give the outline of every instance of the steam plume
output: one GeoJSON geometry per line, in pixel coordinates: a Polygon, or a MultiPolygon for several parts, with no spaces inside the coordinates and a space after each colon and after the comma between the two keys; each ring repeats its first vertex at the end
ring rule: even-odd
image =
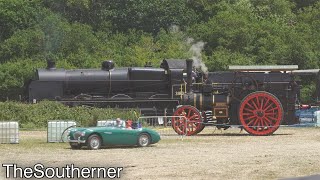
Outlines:
{"type": "MultiPolygon", "coordinates": [[[[203,41],[197,42],[195,43],[193,38],[187,38],[186,40],[186,44],[191,46],[189,50],[189,52],[191,55],[191,59],[193,59],[193,64],[195,68],[200,69],[203,73],[207,74],[208,73],[208,69],[202,61],[202,58],[201,53],[203,49],[205,44],[203,41]]],[[[173,33],[179,33],[181,32],[179,28],[180,27],[176,25],[172,25],[170,28],[170,32],[173,33]]]]}
{"type": "MultiPolygon", "coordinates": [[[[197,69],[201,69],[202,72],[206,74],[208,73],[208,69],[202,61],[201,52],[203,50],[205,43],[201,41],[199,42],[198,42],[194,44],[193,43],[190,49],[189,50],[190,53],[192,54],[193,64],[197,69]]],[[[192,43],[193,41],[194,40],[190,38],[187,41],[187,42],[191,42],[192,43]]]]}

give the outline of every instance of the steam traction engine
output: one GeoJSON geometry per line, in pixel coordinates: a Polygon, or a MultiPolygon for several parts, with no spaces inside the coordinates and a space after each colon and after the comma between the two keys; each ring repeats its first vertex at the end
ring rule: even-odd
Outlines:
{"type": "Polygon", "coordinates": [[[193,60],[169,60],[165,59],[159,68],[147,67],[137,67],[115,68],[112,61],[103,61],[101,69],[80,69],[74,70],[56,69],[54,63],[49,61],[46,69],[38,69],[33,80],[28,84],[28,95],[29,101],[34,103],[44,99],[59,101],[69,106],[86,105],[101,107],[136,108],[140,108],[145,115],[164,115],[185,116],[185,118],[174,117],[171,122],[173,129],[179,134],[194,135],[202,131],[205,126],[211,125],[226,129],[232,125],[238,125],[242,127],[249,133],[255,135],[269,135],[276,131],[280,124],[294,124],[295,107],[298,91],[298,87],[291,74],[286,72],[294,70],[297,66],[252,67],[248,66],[231,67],[229,72],[216,72],[202,73],[193,69],[193,60]]]}
{"type": "Polygon", "coordinates": [[[288,66],[234,66],[229,68],[236,72],[217,72],[209,73],[196,83],[192,83],[194,80],[192,76],[192,61],[187,59],[187,86],[185,92],[180,92],[180,97],[182,106],[178,107],[174,113],[174,116],[185,116],[186,118],[178,118],[176,117],[172,119],[172,125],[175,131],[179,134],[193,135],[201,132],[206,125],[212,125],[226,129],[232,125],[239,125],[249,133],[255,135],[269,135],[276,131],[281,123],[288,124],[293,124],[295,119],[295,106],[298,90],[298,86],[290,73],[284,71],[291,71],[298,68],[294,65],[288,66]],[[250,72],[254,70],[259,72],[250,72]]]}

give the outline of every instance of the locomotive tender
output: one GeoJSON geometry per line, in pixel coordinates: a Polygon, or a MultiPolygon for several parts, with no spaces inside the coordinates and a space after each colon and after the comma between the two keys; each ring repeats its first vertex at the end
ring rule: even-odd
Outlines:
{"type": "Polygon", "coordinates": [[[297,66],[259,66],[232,66],[229,72],[211,72],[207,73],[195,72],[192,60],[178,60],[164,59],[159,69],[148,66],[144,67],[137,67],[115,68],[112,61],[103,61],[101,69],[80,69],[74,70],[56,69],[54,62],[48,61],[47,69],[37,69],[35,78],[28,85],[29,101],[34,103],[42,99],[56,100],[70,106],[81,105],[89,105],[101,107],[139,108],[143,111],[151,110],[153,115],[159,115],[164,113],[175,116],[185,116],[185,118],[174,117],[171,121],[173,129],[179,134],[194,135],[202,131],[206,125],[212,125],[225,129],[233,125],[239,125],[249,133],[255,135],[269,135],[276,131],[280,124],[295,124],[295,109],[299,88],[294,79],[293,74],[288,72],[295,70],[297,66]]]}

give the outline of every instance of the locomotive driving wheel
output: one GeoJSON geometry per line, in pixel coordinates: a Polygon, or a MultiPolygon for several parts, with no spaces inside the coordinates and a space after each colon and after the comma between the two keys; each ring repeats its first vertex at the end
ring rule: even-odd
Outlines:
{"type": "Polygon", "coordinates": [[[191,106],[181,106],[174,112],[174,116],[184,116],[184,118],[182,117],[173,117],[172,120],[172,126],[175,132],[180,135],[185,135],[189,136],[194,135],[198,133],[202,130],[203,130],[204,126],[202,122],[201,114],[200,113],[195,107],[191,106]]]}
{"type": "Polygon", "coordinates": [[[249,133],[253,135],[257,135],[261,136],[265,135],[269,135],[275,132],[279,127],[283,118],[283,109],[281,103],[278,98],[271,94],[267,92],[255,92],[246,96],[242,101],[240,105],[239,114],[239,118],[242,125],[245,130],[249,133]]]}

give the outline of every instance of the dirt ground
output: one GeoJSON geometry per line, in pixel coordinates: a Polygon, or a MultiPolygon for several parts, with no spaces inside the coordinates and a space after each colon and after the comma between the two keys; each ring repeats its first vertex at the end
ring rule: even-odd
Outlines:
{"type": "MultiPolygon", "coordinates": [[[[298,128],[280,127],[274,135],[261,137],[251,136],[245,132],[239,133],[239,128],[232,128],[222,132],[211,127],[205,129],[205,132],[193,137],[163,136],[162,140],[157,144],[145,148],[125,147],[109,147],[94,151],[84,149],[80,150],[71,150],[68,144],[64,143],[46,143],[46,132],[40,131],[27,132],[25,131],[20,132],[20,144],[4,144],[0,145],[0,163],[16,163],[21,167],[32,166],[36,163],[41,163],[45,166],[61,167],[73,163],[79,167],[95,167],[99,166],[106,167],[124,167],[121,179],[278,179],[292,177],[320,174],[320,128],[298,128]]],[[[1,175],[0,179],[4,179],[4,168],[1,168],[1,175]]]]}

